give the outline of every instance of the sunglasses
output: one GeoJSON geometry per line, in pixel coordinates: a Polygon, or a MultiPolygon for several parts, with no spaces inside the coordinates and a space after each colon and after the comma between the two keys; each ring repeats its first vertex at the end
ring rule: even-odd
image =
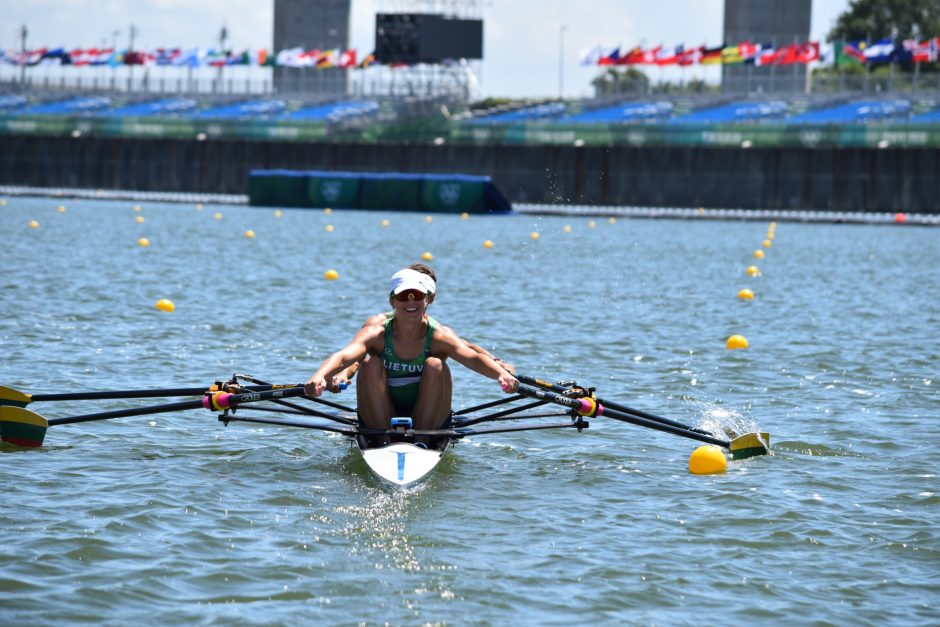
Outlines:
{"type": "Polygon", "coordinates": [[[420,301],[427,299],[427,294],[424,293],[417,289],[408,289],[396,294],[394,298],[399,302],[420,301]]]}

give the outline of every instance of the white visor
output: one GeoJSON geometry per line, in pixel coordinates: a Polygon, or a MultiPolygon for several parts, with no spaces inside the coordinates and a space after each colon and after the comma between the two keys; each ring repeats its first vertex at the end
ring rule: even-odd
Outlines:
{"type": "Polygon", "coordinates": [[[394,274],[391,279],[391,290],[393,294],[398,294],[409,289],[416,289],[426,294],[435,294],[435,282],[429,275],[410,269],[402,269],[394,274]]]}

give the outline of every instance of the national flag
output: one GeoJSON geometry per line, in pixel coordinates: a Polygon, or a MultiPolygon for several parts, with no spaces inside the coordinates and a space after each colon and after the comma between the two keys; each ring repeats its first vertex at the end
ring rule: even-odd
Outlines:
{"type": "Polygon", "coordinates": [[[642,62],[643,52],[639,45],[630,49],[626,54],[622,54],[619,59],[617,65],[634,65],[642,62]]]}
{"type": "Polygon", "coordinates": [[[155,64],[158,66],[169,66],[176,65],[175,61],[181,54],[181,49],[177,48],[157,48],[155,51],[155,64]]]}
{"type": "Polygon", "coordinates": [[[39,64],[44,65],[71,65],[71,56],[61,47],[46,50],[41,56],[39,60],[39,64]]]}
{"type": "Polygon", "coordinates": [[[335,68],[338,64],[340,51],[337,49],[331,49],[329,50],[322,51],[315,61],[315,67],[319,69],[335,68]]]}
{"type": "Polygon", "coordinates": [[[741,53],[740,45],[725,46],[721,52],[721,64],[736,64],[744,62],[744,58],[741,53]]]}
{"type": "Polygon", "coordinates": [[[701,58],[703,47],[695,47],[678,51],[677,50],[676,59],[676,64],[685,67],[698,63],[701,58]]]}
{"type": "Polygon", "coordinates": [[[775,46],[771,43],[762,43],[760,46],[760,50],[754,57],[753,63],[758,66],[772,65],[775,62],[778,52],[775,46]]]}
{"type": "Polygon", "coordinates": [[[743,63],[753,63],[755,59],[759,54],[761,49],[761,44],[754,44],[748,41],[738,44],[738,51],[743,63]]]}
{"type": "Polygon", "coordinates": [[[277,53],[275,63],[277,66],[292,67],[301,67],[301,58],[304,53],[304,49],[301,47],[294,47],[296,48],[284,49],[277,53]]]}
{"type": "Polygon", "coordinates": [[[864,55],[868,63],[887,63],[892,61],[896,55],[896,46],[893,39],[884,39],[868,46],[864,50],[864,55]]]}
{"type": "Polygon", "coordinates": [[[344,68],[355,68],[357,64],[357,51],[353,49],[354,50],[347,50],[343,51],[339,58],[339,67],[344,68]]]}
{"type": "Polygon", "coordinates": [[[369,54],[359,63],[359,67],[363,69],[367,68],[371,65],[376,62],[376,57],[374,52],[369,54]]]}
{"type": "Polygon", "coordinates": [[[101,66],[109,64],[110,59],[114,52],[114,48],[104,48],[100,49],[92,49],[92,53],[90,63],[93,66],[101,66]]]}
{"type": "Polygon", "coordinates": [[[655,64],[659,66],[668,66],[677,64],[678,60],[678,55],[684,50],[682,45],[669,48],[660,48],[660,49],[654,61],[655,64]]]}
{"type": "Polygon", "coordinates": [[[934,37],[922,42],[914,40],[905,43],[905,48],[910,43],[909,51],[911,55],[911,60],[916,63],[932,63],[938,61],[938,49],[940,49],[940,36],[934,37]]]}
{"type": "Polygon", "coordinates": [[[582,66],[591,66],[598,65],[602,54],[600,47],[596,46],[595,47],[582,49],[579,55],[579,64],[582,66]]]}
{"type": "Polygon", "coordinates": [[[620,60],[620,51],[619,46],[611,50],[607,53],[601,56],[597,64],[603,66],[608,65],[618,65],[620,60]]]}
{"type": "Polygon", "coordinates": [[[701,65],[722,64],[722,52],[725,47],[726,46],[722,45],[714,48],[705,48],[704,45],[701,49],[701,56],[699,62],[701,65]]]}
{"type": "Polygon", "coordinates": [[[852,42],[844,41],[840,41],[835,43],[835,65],[853,65],[864,64],[867,60],[863,51],[865,44],[860,41],[852,42]]]}

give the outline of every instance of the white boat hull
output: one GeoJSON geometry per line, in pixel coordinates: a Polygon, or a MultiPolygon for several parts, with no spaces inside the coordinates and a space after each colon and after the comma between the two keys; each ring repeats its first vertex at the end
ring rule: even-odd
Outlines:
{"type": "Polygon", "coordinates": [[[412,486],[427,477],[436,467],[441,460],[449,442],[446,442],[441,450],[421,448],[411,443],[403,442],[398,442],[376,448],[364,448],[360,447],[360,451],[368,467],[379,479],[394,486],[402,488],[412,486]]]}

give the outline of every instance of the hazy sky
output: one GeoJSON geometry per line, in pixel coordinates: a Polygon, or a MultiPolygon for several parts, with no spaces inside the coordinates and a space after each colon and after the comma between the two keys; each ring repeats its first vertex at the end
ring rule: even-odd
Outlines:
{"type": "MultiPolygon", "coordinates": [[[[718,45],[722,36],[723,0],[589,0],[484,0],[484,61],[478,66],[482,96],[543,97],[558,96],[560,36],[564,25],[564,91],[566,96],[590,96],[590,81],[599,70],[578,65],[579,50],[599,45],[718,45]]],[[[93,47],[110,42],[117,30],[119,46],[127,46],[129,23],[137,26],[136,48],[214,46],[223,23],[229,31],[228,43],[233,49],[272,47],[273,1],[263,0],[0,0],[0,48],[19,48],[19,27],[25,23],[29,30],[29,46],[93,47]]],[[[406,4],[369,0],[352,0],[350,45],[365,55],[374,46],[374,15],[377,10],[406,4]]],[[[848,0],[813,0],[811,39],[821,39],[848,4],[848,0]]],[[[717,67],[684,69],[686,78],[718,77],[717,67]]],[[[679,76],[647,69],[654,80],[679,76]]]]}

